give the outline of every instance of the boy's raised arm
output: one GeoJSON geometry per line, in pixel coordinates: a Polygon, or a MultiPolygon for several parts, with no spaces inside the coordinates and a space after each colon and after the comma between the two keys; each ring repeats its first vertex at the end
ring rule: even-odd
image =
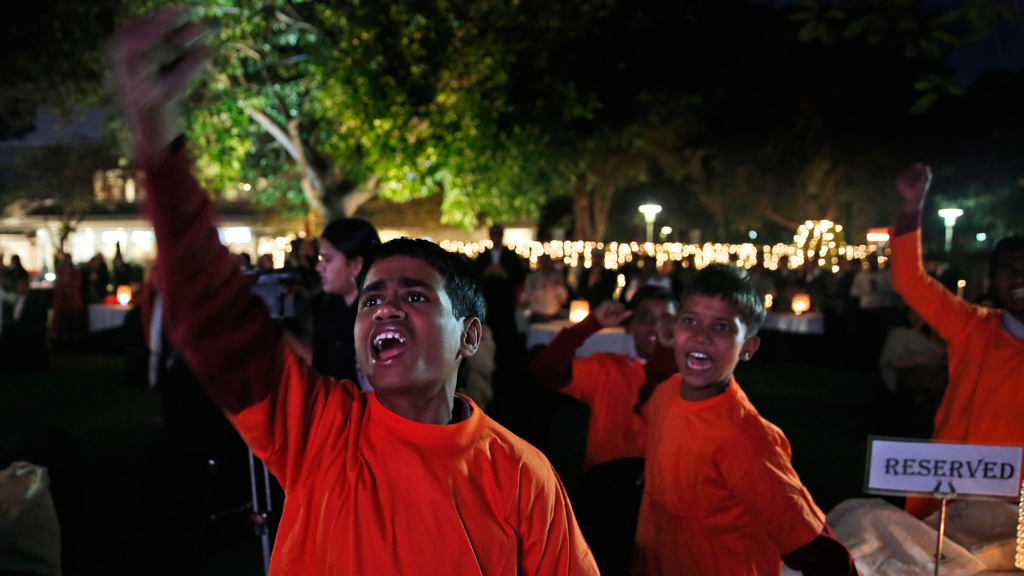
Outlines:
{"type": "Polygon", "coordinates": [[[227,249],[220,242],[214,223],[213,203],[191,173],[190,162],[177,121],[176,103],[206,63],[204,50],[193,47],[206,35],[204,29],[185,20],[183,11],[171,10],[129,22],[115,34],[110,46],[118,92],[135,140],[136,161],[145,172],[147,193],[146,209],[154,225],[158,249],[156,277],[164,302],[163,312],[171,339],[213,400],[225,410],[248,443],[284,485],[300,466],[307,436],[318,422],[317,410],[325,395],[314,373],[295,359],[285,345],[263,302],[250,292],[250,284],[227,249]],[[270,398],[255,414],[243,412],[270,398]]]}
{"type": "Polygon", "coordinates": [[[182,10],[170,10],[130,21],[115,34],[110,47],[119,97],[134,138],[135,160],[145,172],[147,193],[145,208],[153,222],[158,248],[156,276],[164,302],[164,314],[172,340],[220,406],[234,414],[266,397],[273,379],[271,365],[280,336],[264,306],[249,292],[249,284],[225,247],[220,242],[213,220],[213,204],[192,173],[179,122],[178,101],[206,64],[205,49],[196,46],[206,34],[204,28],[188,22],[182,10]]]}
{"type": "Polygon", "coordinates": [[[597,307],[587,318],[575,325],[564,329],[542,350],[535,356],[530,368],[541,384],[556,390],[563,389],[573,381],[573,362],[577,351],[589,337],[606,327],[619,325],[633,313],[620,303],[607,300],[597,307]]]}
{"type": "Polygon", "coordinates": [[[921,219],[923,203],[931,182],[931,173],[929,168],[921,164],[915,164],[902,173],[896,181],[896,188],[902,203],[901,213],[890,238],[891,254],[892,284],[897,293],[932,327],[947,340],[955,337],[961,332],[969,317],[973,315],[971,306],[951,293],[924,270],[921,253],[921,219]]]}

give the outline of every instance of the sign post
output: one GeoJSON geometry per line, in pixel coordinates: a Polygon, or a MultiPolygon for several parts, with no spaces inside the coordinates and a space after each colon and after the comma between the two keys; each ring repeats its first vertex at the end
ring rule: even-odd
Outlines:
{"type": "Polygon", "coordinates": [[[953,498],[1018,498],[1022,506],[1018,529],[1017,566],[1024,564],[1024,489],[1021,482],[1022,447],[1013,447],[934,443],[920,440],[870,437],[865,485],[866,493],[902,496],[931,496],[941,501],[940,518],[936,548],[934,575],[938,576],[945,529],[947,501],[953,498]]]}

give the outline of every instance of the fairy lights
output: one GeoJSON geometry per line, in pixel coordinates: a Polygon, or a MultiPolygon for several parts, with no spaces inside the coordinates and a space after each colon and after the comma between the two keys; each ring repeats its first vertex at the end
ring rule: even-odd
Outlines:
{"type": "MultiPolygon", "coordinates": [[[[652,258],[658,268],[669,262],[680,262],[684,268],[691,266],[701,269],[712,263],[731,264],[748,269],[760,264],[766,269],[774,271],[783,266],[793,269],[801,268],[807,262],[838,273],[840,259],[851,260],[865,258],[879,247],[872,245],[846,245],[842,226],[828,220],[808,221],[798,227],[793,244],[757,245],[752,243],[734,244],[713,243],[687,244],[676,242],[654,243],[620,242],[599,243],[584,241],[568,241],[530,242],[509,246],[520,256],[530,262],[530,268],[536,268],[538,256],[545,255],[574,268],[581,264],[588,269],[595,265],[603,265],[604,269],[614,270],[631,263],[639,264],[644,258],[652,258]]],[[[467,242],[443,240],[439,244],[444,249],[474,258],[493,244],[489,241],[467,242]]],[[[884,256],[878,259],[884,264],[884,256]]]]}

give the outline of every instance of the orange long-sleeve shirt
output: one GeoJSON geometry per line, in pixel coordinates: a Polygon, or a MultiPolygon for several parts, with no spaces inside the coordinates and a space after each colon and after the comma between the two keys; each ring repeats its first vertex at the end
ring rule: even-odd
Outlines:
{"type": "Polygon", "coordinates": [[[465,420],[444,426],[424,424],[400,417],[383,407],[372,393],[362,395],[354,384],[318,375],[281,344],[275,369],[282,379],[267,399],[229,417],[245,440],[281,482],[287,496],[274,553],[272,574],[409,574],[597,574],[590,551],[579,532],[565,492],[549,463],[537,450],[490,419],[466,397],[473,413],[465,420]]]}
{"type": "Polygon", "coordinates": [[[588,405],[591,411],[584,465],[585,469],[620,458],[644,458],[647,434],[646,426],[640,414],[634,410],[640,391],[646,380],[644,366],[639,359],[620,354],[596,353],[588,357],[575,359],[572,364],[573,377],[571,383],[560,391],[588,405]]]}
{"type": "MultiPolygon", "coordinates": [[[[891,238],[892,285],[903,298],[947,342],[950,376],[948,385],[935,418],[934,439],[978,444],[1024,446],[1024,340],[1013,339],[1000,326],[1000,310],[971,305],[958,298],[925,272],[921,258],[921,233],[917,230],[891,238]]],[[[908,511],[925,516],[933,506],[913,499],[908,505],[908,511]]]]}
{"type": "Polygon", "coordinates": [[[271,562],[271,575],[385,575],[408,574],[464,575],[597,575],[594,559],[578,528],[563,487],[547,460],[535,449],[491,420],[467,398],[455,399],[469,414],[464,420],[448,425],[429,425],[402,418],[383,407],[372,394],[361,394],[353,383],[320,376],[291,351],[227,251],[218,240],[211,203],[190,173],[187,155],[180,150],[160,165],[146,167],[148,203],[159,246],[158,282],[165,301],[164,316],[173,342],[212,396],[283,487],[287,496],[271,562]]]}
{"type": "Polygon", "coordinates": [[[779,429],[762,418],[733,379],[724,393],[702,402],[688,402],[679,396],[681,377],[677,375],[660,385],[649,402],[646,483],[637,532],[633,572],[645,576],[694,575],[709,576],[780,575],[783,556],[795,552],[815,540],[824,530],[824,516],[800,481],[790,462],[791,453],[787,439],[779,429]]]}

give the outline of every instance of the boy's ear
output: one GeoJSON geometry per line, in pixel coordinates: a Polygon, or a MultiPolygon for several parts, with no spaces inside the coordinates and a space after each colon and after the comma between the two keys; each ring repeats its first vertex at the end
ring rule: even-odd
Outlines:
{"type": "Polygon", "coordinates": [[[740,356],[743,361],[750,360],[759,347],[760,343],[760,337],[755,335],[746,339],[741,347],[741,352],[740,356]]]}
{"type": "Polygon", "coordinates": [[[469,318],[463,320],[464,329],[462,335],[460,345],[460,354],[464,359],[475,355],[480,345],[482,337],[482,324],[478,318],[469,318]]]}

